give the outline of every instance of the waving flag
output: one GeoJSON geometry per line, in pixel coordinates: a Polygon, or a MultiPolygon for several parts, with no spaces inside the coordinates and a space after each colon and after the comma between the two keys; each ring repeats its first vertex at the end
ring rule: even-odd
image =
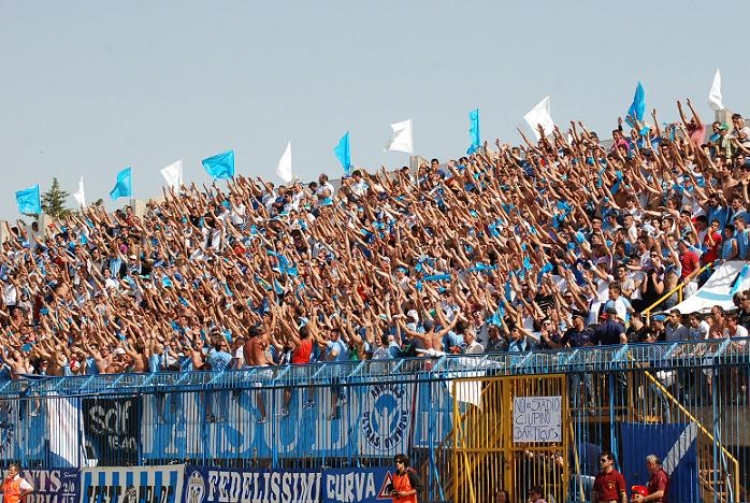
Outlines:
{"type": "Polygon", "coordinates": [[[646,106],[645,99],[645,92],[642,84],[638,82],[633,101],[629,109],[625,120],[628,125],[635,128],[635,123],[632,118],[634,118],[641,122],[644,115],[646,106]]]}
{"type": "Polygon", "coordinates": [[[723,104],[721,90],[721,77],[719,69],[717,69],[715,74],[711,88],[709,93],[708,100],[709,106],[715,111],[720,111],[725,108],[723,104]]]}
{"type": "Polygon", "coordinates": [[[169,186],[173,188],[178,188],[182,185],[183,181],[183,161],[179,160],[161,169],[160,171],[163,177],[169,186]]]}
{"type": "Polygon", "coordinates": [[[524,117],[524,119],[527,123],[534,134],[537,140],[541,139],[538,129],[540,125],[544,128],[545,136],[551,134],[554,128],[554,123],[550,114],[550,98],[548,95],[536,105],[524,117]]]}
{"type": "Polygon", "coordinates": [[[118,173],[115,185],[109,194],[112,200],[124,197],[132,197],[132,172],[131,167],[127,167],[118,173]]]}
{"type": "Polygon", "coordinates": [[[351,168],[350,148],[349,139],[349,132],[347,131],[342,137],[337,145],[334,149],[334,152],[339,161],[342,165],[345,175],[348,176],[351,168]]]}
{"type": "Polygon", "coordinates": [[[228,179],[234,176],[235,170],[235,162],[233,149],[205,159],[202,162],[203,167],[210,176],[215,179],[228,179]]]}
{"type": "Polygon", "coordinates": [[[75,199],[78,204],[80,208],[85,208],[86,204],[84,188],[84,181],[82,175],[79,181],[78,190],[72,194],[73,198],[75,199]]]}
{"type": "Polygon", "coordinates": [[[29,215],[33,214],[37,215],[42,213],[41,207],[40,188],[39,183],[31,187],[17,191],[15,192],[17,205],[20,213],[29,215]]]}
{"type": "Polygon", "coordinates": [[[480,134],[480,126],[479,109],[477,108],[469,113],[470,125],[469,131],[472,143],[466,153],[470,155],[477,151],[481,145],[480,134]]]}
{"type": "Polygon", "coordinates": [[[403,152],[412,154],[414,153],[412,123],[411,119],[391,124],[392,133],[392,137],[385,150],[403,152]]]}
{"type": "Polygon", "coordinates": [[[293,178],[292,169],[292,159],[291,142],[289,141],[287,146],[282,156],[279,161],[276,171],[277,176],[283,180],[287,184],[291,182],[293,178]]]}

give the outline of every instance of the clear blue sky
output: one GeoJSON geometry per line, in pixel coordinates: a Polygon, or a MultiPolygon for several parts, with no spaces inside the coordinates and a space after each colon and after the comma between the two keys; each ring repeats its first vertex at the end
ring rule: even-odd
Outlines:
{"type": "Polygon", "coordinates": [[[644,84],[648,109],[657,106],[664,120],[676,119],[675,99],[693,98],[706,119],[713,118],[705,100],[716,68],[722,69],[724,105],[750,115],[747,93],[750,77],[748,29],[750,2],[663,2],[539,1],[535,2],[391,0],[365,1],[151,1],[0,0],[0,166],[4,180],[0,187],[0,218],[19,218],[13,191],[39,183],[45,192],[56,175],[65,190],[75,192],[79,176],[84,175],[88,202],[104,197],[110,209],[127,202],[108,202],[117,171],[132,165],[135,197],[145,200],[160,193],[163,180],[158,170],[181,157],[185,162],[185,182],[210,183],[199,160],[233,147],[238,173],[277,180],[273,172],[288,140],[292,141],[294,173],[307,181],[323,171],[336,178],[342,171],[331,150],[345,130],[350,131],[353,164],[373,169],[383,164],[392,169],[407,163],[407,154],[383,152],[393,122],[413,118],[417,153],[443,159],[460,155],[469,145],[467,112],[480,107],[483,139],[520,142],[515,128],[523,125],[522,116],[543,97],[550,94],[552,118],[562,127],[577,119],[606,134],[629,106],[638,80],[644,84]]]}

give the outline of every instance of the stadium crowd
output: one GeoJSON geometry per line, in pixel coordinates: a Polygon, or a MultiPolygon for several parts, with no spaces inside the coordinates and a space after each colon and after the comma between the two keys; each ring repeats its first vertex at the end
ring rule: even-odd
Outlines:
{"type": "MultiPolygon", "coordinates": [[[[225,188],[188,186],[165,191],[162,202],[149,201],[141,219],[128,207],[110,214],[95,205],[44,228],[12,227],[0,255],[2,364],[5,378],[28,374],[61,375],[224,369],[281,364],[418,356],[431,350],[452,353],[511,352],[586,345],[746,336],[750,323],[750,291],[738,293],[739,312],[727,316],[717,311],[704,320],[696,314],[684,326],[679,311],[646,324],[639,313],[682,282],[688,295],[708,276],[700,267],[718,260],[748,259],[748,186],[750,182],[750,130],[736,113],[731,124],[713,122],[709,131],[688,100],[686,109],[677,103],[682,122],[662,129],[654,109],[650,127],[638,122],[627,132],[621,119],[607,139],[574,122],[566,134],[557,128],[542,140],[513,147],[498,141],[469,156],[393,172],[356,170],[336,190],[323,173],[316,182],[277,186],[267,181],[236,176],[225,188]]],[[[676,293],[661,302],[657,311],[667,312],[678,302],[676,293]]]]}

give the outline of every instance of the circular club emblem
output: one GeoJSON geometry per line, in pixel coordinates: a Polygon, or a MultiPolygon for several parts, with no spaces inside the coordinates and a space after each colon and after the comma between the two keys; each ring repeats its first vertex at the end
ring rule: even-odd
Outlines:
{"type": "Polygon", "coordinates": [[[204,500],[206,492],[205,483],[201,473],[194,470],[188,480],[186,491],[186,503],[202,503],[204,500]]]}
{"type": "Polygon", "coordinates": [[[409,408],[405,385],[388,383],[371,387],[368,392],[368,400],[362,415],[362,431],[368,443],[377,450],[390,450],[404,442],[409,422],[409,408]]]}

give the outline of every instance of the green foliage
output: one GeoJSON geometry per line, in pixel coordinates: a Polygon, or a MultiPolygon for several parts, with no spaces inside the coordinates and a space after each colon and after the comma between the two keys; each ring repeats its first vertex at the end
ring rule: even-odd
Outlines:
{"type": "Polygon", "coordinates": [[[67,208],[66,203],[69,193],[61,189],[58,181],[55,176],[53,179],[52,187],[46,192],[42,194],[41,206],[44,213],[56,219],[67,216],[72,213],[71,209],[67,208]]]}

